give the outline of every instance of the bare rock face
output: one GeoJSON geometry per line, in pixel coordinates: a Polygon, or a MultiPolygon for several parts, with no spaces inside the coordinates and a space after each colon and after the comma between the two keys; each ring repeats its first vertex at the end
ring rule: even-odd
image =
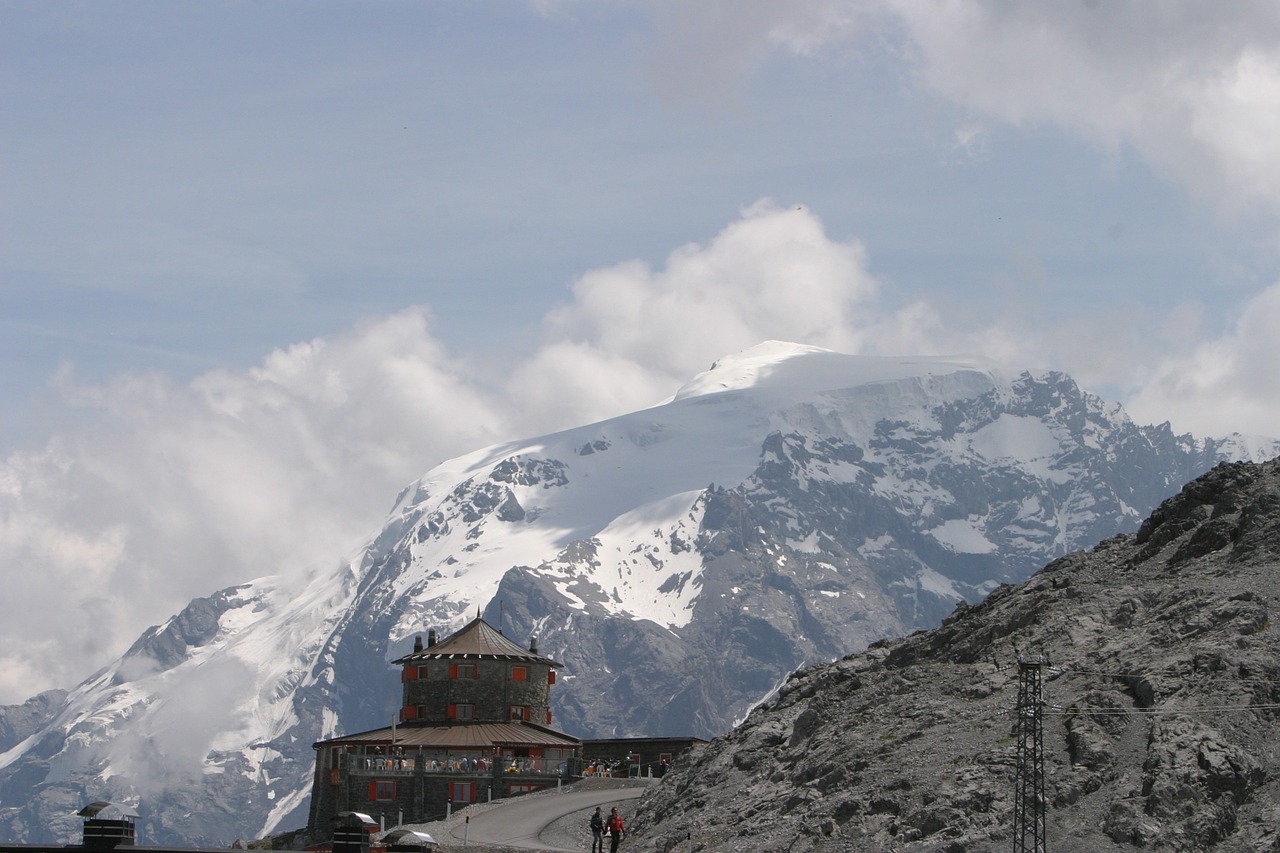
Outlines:
{"type": "Polygon", "coordinates": [[[635,848],[650,851],[1006,851],[1012,846],[1016,748],[1014,719],[1020,656],[1047,655],[1043,695],[1048,847],[1055,850],[1280,851],[1280,625],[1272,617],[1280,612],[1280,462],[1221,465],[1163,503],[1134,535],[1119,536],[1050,564],[1022,585],[1002,587],[977,606],[962,606],[937,629],[874,645],[865,653],[795,673],[777,695],[734,730],[693,754],[642,801],[635,822],[635,848]]]}
{"type": "Polygon", "coordinates": [[[0,706],[0,752],[6,751],[33,734],[50,719],[51,715],[66,698],[67,691],[57,689],[44,692],[19,705],[0,706]]]}

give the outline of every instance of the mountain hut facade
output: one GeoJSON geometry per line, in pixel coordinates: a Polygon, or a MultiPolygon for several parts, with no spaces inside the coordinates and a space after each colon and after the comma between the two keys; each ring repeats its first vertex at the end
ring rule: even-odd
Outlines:
{"type": "Polygon", "coordinates": [[[423,822],[443,818],[450,806],[537,791],[567,777],[580,757],[581,740],[554,730],[548,693],[560,664],[539,654],[534,640],[526,650],[478,617],[456,633],[437,643],[435,630],[429,631],[426,646],[418,636],[413,652],[393,662],[401,667],[402,701],[398,725],[318,742],[308,831],[312,838],[330,838],[336,817],[345,812],[367,813],[390,824],[423,822]]]}

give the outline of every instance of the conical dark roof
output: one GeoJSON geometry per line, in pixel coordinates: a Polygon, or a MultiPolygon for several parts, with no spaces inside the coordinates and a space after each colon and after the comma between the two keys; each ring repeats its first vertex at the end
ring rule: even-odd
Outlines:
{"type": "Polygon", "coordinates": [[[508,639],[482,618],[478,617],[457,632],[430,647],[416,651],[395,661],[398,665],[431,660],[454,659],[494,659],[527,661],[558,667],[562,664],[525,649],[508,639]]]}

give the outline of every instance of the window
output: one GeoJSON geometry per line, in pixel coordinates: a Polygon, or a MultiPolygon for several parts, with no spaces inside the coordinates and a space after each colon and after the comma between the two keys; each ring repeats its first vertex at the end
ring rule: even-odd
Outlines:
{"type": "Polygon", "coordinates": [[[451,782],[449,789],[449,795],[452,802],[457,803],[470,803],[475,801],[475,783],[469,783],[451,782]]]}
{"type": "Polygon", "coordinates": [[[449,677],[452,679],[461,679],[466,678],[475,679],[479,677],[478,672],[478,666],[475,664],[450,664],[449,677]]]}
{"type": "Polygon", "coordinates": [[[531,714],[531,709],[527,706],[513,706],[510,706],[510,720],[525,721],[530,720],[531,714]]]}
{"type": "Polygon", "coordinates": [[[545,786],[538,784],[511,784],[509,787],[510,796],[514,796],[528,793],[532,793],[543,789],[545,786]]]}
{"type": "Polygon", "coordinates": [[[527,680],[527,671],[526,667],[520,666],[513,666],[511,672],[512,680],[518,682],[523,682],[527,680]]]}
{"type": "Polygon", "coordinates": [[[404,667],[402,674],[402,682],[414,681],[419,679],[419,667],[415,665],[409,665],[404,667]]]}
{"type": "Polygon", "coordinates": [[[380,802],[394,801],[396,797],[396,783],[393,781],[373,781],[369,783],[369,800],[380,802]]]}
{"type": "Polygon", "coordinates": [[[454,706],[455,710],[455,714],[454,718],[460,720],[472,720],[475,716],[475,708],[473,704],[458,704],[454,706]]]}

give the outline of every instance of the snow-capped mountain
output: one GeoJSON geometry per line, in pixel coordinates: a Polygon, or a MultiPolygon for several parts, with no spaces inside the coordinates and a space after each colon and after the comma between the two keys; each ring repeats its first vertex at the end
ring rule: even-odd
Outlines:
{"type": "Polygon", "coordinates": [[[136,805],[143,843],[222,843],[304,824],[314,740],[387,724],[399,704],[398,682],[388,662],[409,650],[415,633],[455,630],[479,611],[514,638],[537,636],[541,651],[566,665],[553,694],[556,727],[583,736],[721,733],[769,693],[795,667],[857,651],[877,639],[935,625],[962,599],[976,601],[1001,583],[1022,580],[1051,559],[1137,525],[1162,499],[1222,459],[1269,459],[1280,447],[1269,439],[1196,440],[1162,427],[1139,426],[1059,373],[1008,373],[978,361],[857,357],[772,341],[719,362],[659,406],[547,436],[490,447],[442,464],[402,492],[384,528],[351,564],[317,575],[305,590],[282,589],[266,578],[199,599],[165,625],[148,630],[120,660],[69,692],[27,703],[0,759],[0,833],[13,840],[69,839],[80,831],[73,812],[93,798],[136,805]]]}

